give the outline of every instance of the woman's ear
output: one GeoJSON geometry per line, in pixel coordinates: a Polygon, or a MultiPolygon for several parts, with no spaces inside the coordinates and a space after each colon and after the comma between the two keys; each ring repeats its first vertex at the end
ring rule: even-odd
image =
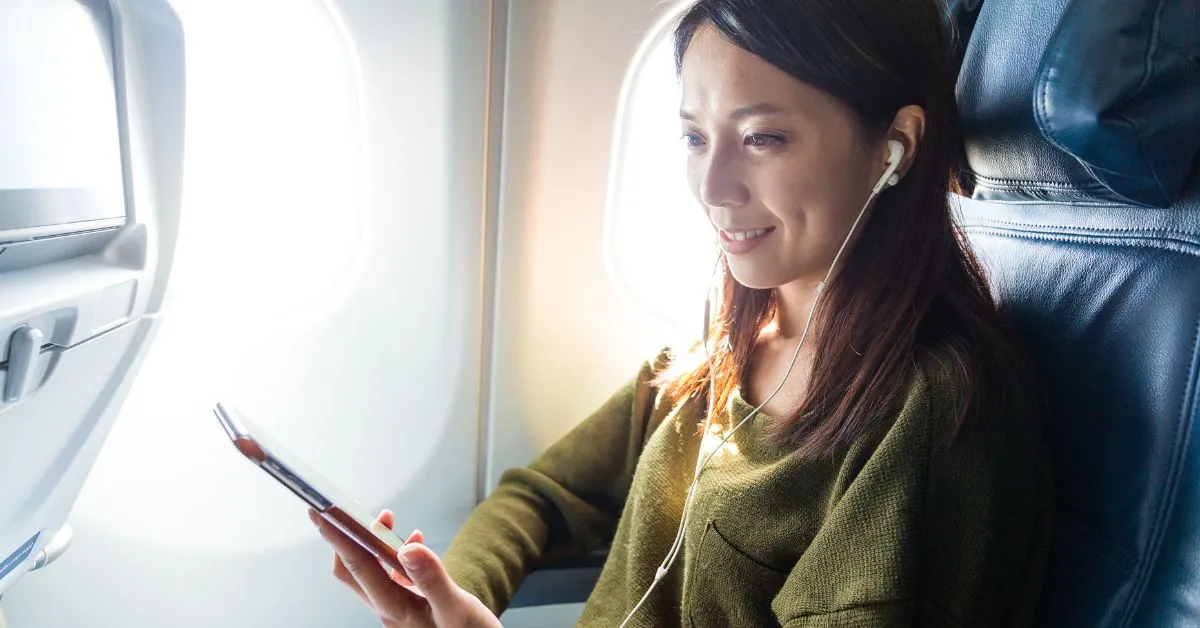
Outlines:
{"type": "Polygon", "coordinates": [[[886,163],[887,155],[886,140],[899,140],[905,148],[904,156],[896,173],[901,179],[906,174],[912,163],[922,140],[925,127],[925,113],[922,107],[915,105],[907,105],[898,110],[884,142],[883,157],[886,163]]]}

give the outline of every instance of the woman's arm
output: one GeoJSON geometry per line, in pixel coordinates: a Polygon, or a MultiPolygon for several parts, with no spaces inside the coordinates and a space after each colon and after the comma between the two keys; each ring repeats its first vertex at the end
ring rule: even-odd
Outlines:
{"type": "Polygon", "coordinates": [[[647,362],[634,380],[625,385],[594,413],[525,467],[511,469],[502,474],[497,490],[475,508],[446,551],[443,561],[454,580],[499,615],[507,606],[528,572],[539,565],[588,552],[613,535],[631,485],[634,469],[646,439],[657,392],[651,383],[656,370],[647,362]]]}

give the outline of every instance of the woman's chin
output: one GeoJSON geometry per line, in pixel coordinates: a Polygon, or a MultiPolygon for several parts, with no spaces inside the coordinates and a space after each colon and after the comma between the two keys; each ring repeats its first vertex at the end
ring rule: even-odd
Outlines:
{"type": "Polygon", "coordinates": [[[735,265],[731,265],[730,271],[736,281],[740,284],[748,288],[761,290],[777,288],[782,282],[776,281],[777,278],[773,277],[769,273],[757,272],[753,269],[744,268],[740,269],[735,265]]]}

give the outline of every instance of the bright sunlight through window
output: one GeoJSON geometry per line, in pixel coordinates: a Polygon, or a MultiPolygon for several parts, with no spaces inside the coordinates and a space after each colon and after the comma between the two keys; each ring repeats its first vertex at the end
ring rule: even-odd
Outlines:
{"type": "Polygon", "coordinates": [[[660,24],[640,50],[626,78],[621,97],[606,214],[606,255],[611,276],[621,291],[635,305],[675,331],[699,337],[705,291],[716,259],[715,235],[686,184],[686,157],[678,115],[680,96],[674,69],[670,20],[660,24]]]}
{"type": "MultiPolygon", "coordinates": [[[[296,540],[278,529],[255,524],[259,511],[228,508],[231,499],[253,503],[239,493],[262,488],[255,484],[241,485],[251,470],[234,456],[209,413],[216,396],[249,385],[269,390],[277,374],[243,372],[248,357],[279,354],[279,347],[312,335],[313,322],[335,316],[355,288],[364,252],[367,215],[357,61],[337,18],[321,0],[171,0],[183,24],[186,42],[187,77],[185,178],[181,230],[163,325],[129,394],[113,432],[136,434],[139,446],[126,449],[119,459],[102,456],[92,481],[103,482],[109,493],[127,486],[148,487],[154,497],[153,511],[94,503],[78,510],[117,534],[167,546],[234,551],[229,542],[237,530],[262,530],[256,548],[287,544],[296,540]],[[215,510],[226,511],[215,526],[188,525],[215,510]]],[[[81,494],[80,503],[107,491],[91,490],[81,494]]]]}
{"type": "Polygon", "coordinates": [[[360,242],[365,220],[356,82],[346,44],[325,9],[317,0],[173,0],[184,24],[187,44],[187,141],[182,236],[174,273],[171,307],[203,329],[221,330],[244,324],[248,313],[272,322],[260,331],[285,335],[338,304],[338,296],[350,286],[356,261],[363,258],[360,242]]]}

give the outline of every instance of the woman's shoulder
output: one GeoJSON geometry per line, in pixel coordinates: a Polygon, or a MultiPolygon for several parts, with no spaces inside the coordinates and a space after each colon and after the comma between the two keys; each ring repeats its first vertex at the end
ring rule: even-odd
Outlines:
{"type": "Polygon", "coordinates": [[[926,409],[925,413],[936,442],[947,445],[1003,447],[1007,444],[1024,448],[1041,444],[1045,407],[1040,386],[1031,367],[1025,364],[990,363],[980,360],[975,363],[984,367],[982,372],[969,373],[970,363],[949,349],[942,348],[925,352],[916,358],[911,395],[923,398],[926,409]]]}
{"type": "Polygon", "coordinates": [[[658,394],[670,383],[701,366],[706,357],[699,342],[693,344],[675,345],[663,345],[647,353],[641,362],[635,381],[636,385],[651,394],[658,394]]]}
{"type": "Polygon", "coordinates": [[[647,425],[652,427],[689,406],[689,400],[679,399],[669,392],[669,384],[700,366],[705,358],[702,347],[699,342],[689,345],[670,345],[662,346],[648,354],[642,361],[635,378],[629,384],[634,400],[635,412],[647,425]]]}

